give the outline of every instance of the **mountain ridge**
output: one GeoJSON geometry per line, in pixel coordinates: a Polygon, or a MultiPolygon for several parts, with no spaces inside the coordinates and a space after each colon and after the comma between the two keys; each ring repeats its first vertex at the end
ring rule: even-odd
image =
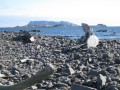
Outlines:
{"type": "Polygon", "coordinates": [[[65,21],[31,21],[25,26],[30,27],[61,27],[59,26],[68,27],[75,27],[79,25],[69,22],[65,21]]]}

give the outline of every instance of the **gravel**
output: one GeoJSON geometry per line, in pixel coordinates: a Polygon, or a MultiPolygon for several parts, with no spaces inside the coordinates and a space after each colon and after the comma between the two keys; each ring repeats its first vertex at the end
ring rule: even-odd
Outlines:
{"type": "Polygon", "coordinates": [[[0,76],[1,74],[0,80],[0,84],[3,85],[12,85],[17,83],[23,81],[32,76],[38,71],[43,68],[49,63],[53,64],[56,68],[56,72],[47,79],[32,86],[27,88],[26,90],[32,89],[34,90],[43,89],[47,89],[58,90],[56,89],[65,90],[70,90],[75,86],[77,85],[78,90],[81,88],[86,88],[81,90],[119,90],[120,88],[120,83],[119,85],[120,79],[120,42],[119,44],[117,40],[107,40],[103,41],[101,40],[99,44],[96,48],[90,48],[76,47],[80,44],[79,40],[74,40],[67,38],[59,36],[46,36],[38,35],[34,34],[35,41],[31,43],[23,43],[22,41],[18,41],[12,38],[14,38],[18,36],[18,32],[0,32],[0,76]]]}

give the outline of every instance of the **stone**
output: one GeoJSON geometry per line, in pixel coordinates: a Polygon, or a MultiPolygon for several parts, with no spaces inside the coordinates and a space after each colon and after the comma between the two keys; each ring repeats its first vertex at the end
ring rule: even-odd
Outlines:
{"type": "Polygon", "coordinates": [[[112,59],[114,55],[108,52],[105,53],[104,52],[102,58],[105,59],[112,59]]]}
{"type": "Polygon", "coordinates": [[[81,57],[82,56],[78,53],[75,53],[74,56],[75,61],[76,59],[80,59],[81,57]]]}
{"type": "Polygon", "coordinates": [[[106,82],[106,76],[104,76],[101,74],[99,74],[97,78],[97,85],[98,89],[101,89],[105,86],[106,82]]]}
{"type": "Polygon", "coordinates": [[[108,72],[106,70],[102,70],[97,73],[104,75],[102,76],[108,76],[108,72]]]}
{"type": "Polygon", "coordinates": [[[20,72],[17,68],[13,67],[12,68],[11,73],[14,75],[20,75],[20,72]]]}
{"type": "Polygon", "coordinates": [[[0,70],[3,69],[3,65],[1,63],[0,66],[0,70]]]}
{"type": "Polygon", "coordinates": [[[117,73],[120,74],[120,66],[116,68],[117,73]]]}
{"type": "Polygon", "coordinates": [[[80,83],[80,79],[76,77],[73,77],[71,80],[71,82],[80,83]]]}
{"type": "Polygon", "coordinates": [[[80,70],[81,71],[82,71],[87,68],[84,64],[83,64],[79,66],[80,70]]]}
{"type": "Polygon", "coordinates": [[[115,58],[115,62],[116,64],[120,64],[120,58],[115,58]]]}
{"type": "Polygon", "coordinates": [[[112,85],[110,85],[105,89],[108,90],[119,90],[116,86],[112,85]]]}
{"type": "Polygon", "coordinates": [[[50,81],[47,87],[48,88],[52,88],[53,87],[53,83],[51,82],[50,81]]]}
{"type": "Polygon", "coordinates": [[[9,85],[14,85],[14,82],[10,81],[9,82],[8,81],[9,85]]]}
{"type": "Polygon", "coordinates": [[[120,84],[118,84],[117,83],[116,88],[118,88],[118,90],[120,90],[120,84]]]}
{"type": "Polygon", "coordinates": [[[27,62],[29,60],[30,61],[34,61],[34,59],[30,59],[27,57],[24,59],[19,60],[23,63],[27,62]]]}
{"type": "Polygon", "coordinates": [[[13,38],[14,41],[22,41],[24,43],[32,43],[30,42],[35,41],[34,37],[32,36],[31,35],[28,31],[27,31],[20,30],[19,35],[18,36],[13,38]]]}
{"type": "Polygon", "coordinates": [[[72,84],[71,89],[72,90],[97,90],[97,89],[90,87],[85,86],[77,84],[72,84]]]}
{"type": "Polygon", "coordinates": [[[60,82],[59,82],[55,84],[54,83],[54,87],[68,87],[68,85],[64,83],[60,82]]]}
{"type": "Polygon", "coordinates": [[[99,71],[97,70],[91,69],[88,74],[93,76],[97,76],[99,71]]]}
{"type": "Polygon", "coordinates": [[[32,36],[30,39],[31,42],[34,42],[35,40],[36,39],[32,36]]]}
{"type": "Polygon", "coordinates": [[[25,80],[29,78],[30,76],[26,74],[25,74],[23,75],[22,76],[22,80],[25,80]]]}
{"type": "Polygon", "coordinates": [[[108,72],[113,74],[116,75],[117,74],[116,67],[112,66],[108,66],[107,69],[108,72]]]}
{"type": "Polygon", "coordinates": [[[37,86],[31,86],[31,89],[33,90],[37,90],[38,89],[37,86]]]}
{"type": "Polygon", "coordinates": [[[120,76],[118,75],[119,76],[115,76],[111,77],[111,80],[114,81],[120,82],[120,76]]]}
{"type": "Polygon", "coordinates": [[[7,76],[3,74],[0,74],[0,78],[3,78],[7,76]]]}
{"type": "Polygon", "coordinates": [[[12,76],[9,70],[3,70],[1,74],[4,76],[4,75],[6,76],[2,78],[4,78],[7,79],[5,78],[11,77],[12,77],[12,76]]]}
{"type": "Polygon", "coordinates": [[[81,85],[89,86],[87,87],[94,87],[95,89],[96,85],[96,80],[86,79],[88,80],[84,80],[86,81],[81,85]]]}
{"type": "Polygon", "coordinates": [[[75,72],[72,67],[68,64],[66,66],[65,73],[71,75],[75,73],[75,72]]]}

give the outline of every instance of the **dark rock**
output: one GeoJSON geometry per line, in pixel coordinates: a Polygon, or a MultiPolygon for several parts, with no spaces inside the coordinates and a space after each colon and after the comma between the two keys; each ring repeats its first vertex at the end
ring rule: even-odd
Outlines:
{"type": "Polygon", "coordinates": [[[85,86],[77,84],[74,84],[71,86],[71,90],[97,90],[97,89],[90,87],[85,86]]]}
{"type": "Polygon", "coordinates": [[[91,69],[88,74],[93,76],[97,76],[99,71],[97,70],[95,70],[91,69]]]}
{"type": "Polygon", "coordinates": [[[58,67],[56,73],[61,73],[63,69],[62,67],[58,67]]]}
{"type": "Polygon", "coordinates": [[[108,32],[108,30],[99,30],[96,32],[108,32]]]}
{"type": "Polygon", "coordinates": [[[63,51],[61,52],[66,54],[72,51],[72,49],[70,48],[64,48],[61,50],[63,51]]]}
{"type": "Polygon", "coordinates": [[[87,52],[91,54],[94,54],[95,52],[96,51],[92,48],[89,48],[87,52]]]}
{"type": "Polygon", "coordinates": [[[120,64],[120,58],[115,58],[115,62],[116,64],[120,64]]]}
{"type": "Polygon", "coordinates": [[[59,82],[55,84],[54,83],[54,87],[68,87],[68,85],[64,83],[60,82],[59,82]]]}
{"type": "Polygon", "coordinates": [[[31,43],[30,37],[31,38],[32,37],[30,33],[27,31],[23,31],[21,30],[19,34],[19,36],[13,38],[14,41],[22,41],[24,43],[31,43]]]}
{"type": "Polygon", "coordinates": [[[31,32],[40,32],[40,30],[28,30],[31,32]]]}
{"type": "Polygon", "coordinates": [[[106,90],[120,90],[117,88],[115,87],[117,86],[111,85],[107,87],[106,90]]]}
{"type": "Polygon", "coordinates": [[[112,82],[113,81],[115,81],[119,82],[120,80],[120,76],[115,76],[111,77],[112,82]]]}
{"type": "Polygon", "coordinates": [[[117,73],[116,69],[115,71],[116,68],[112,66],[108,66],[107,69],[108,72],[113,74],[116,75],[117,73]]]}
{"type": "Polygon", "coordinates": [[[22,74],[22,79],[25,80],[29,78],[29,75],[25,74],[23,76],[22,74]]]}
{"type": "Polygon", "coordinates": [[[93,81],[89,80],[83,83],[83,85],[90,87],[92,87],[97,88],[97,84],[96,81],[93,81]]]}
{"type": "Polygon", "coordinates": [[[112,59],[113,58],[113,54],[110,54],[108,51],[107,53],[103,53],[103,54],[102,58],[105,59],[112,59]]]}
{"type": "Polygon", "coordinates": [[[0,70],[3,69],[3,65],[1,63],[0,66],[0,70]]]}
{"type": "Polygon", "coordinates": [[[15,75],[20,75],[20,71],[14,67],[13,67],[11,71],[12,74],[15,75]]]}
{"type": "Polygon", "coordinates": [[[104,75],[102,76],[108,76],[108,72],[106,70],[102,70],[97,73],[104,75]]]}
{"type": "Polygon", "coordinates": [[[77,60],[75,59],[80,59],[81,58],[81,54],[77,53],[74,54],[74,59],[77,60]]]}
{"type": "Polygon", "coordinates": [[[117,89],[120,90],[120,84],[119,84],[115,86],[117,87],[115,88],[119,88],[117,89]]]}
{"type": "Polygon", "coordinates": [[[118,84],[117,81],[110,81],[112,82],[108,82],[107,86],[111,86],[112,85],[116,86],[118,84]]]}

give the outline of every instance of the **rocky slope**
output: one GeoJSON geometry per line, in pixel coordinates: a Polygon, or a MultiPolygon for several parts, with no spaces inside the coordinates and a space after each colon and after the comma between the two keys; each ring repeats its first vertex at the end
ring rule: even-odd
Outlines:
{"type": "Polygon", "coordinates": [[[62,37],[52,37],[37,35],[33,35],[36,39],[36,41],[32,43],[28,43],[24,44],[22,42],[18,41],[13,41],[12,38],[17,36],[19,34],[16,32],[1,32],[0,35],[0,60],[1,64],[0,65],[0,75],[4,75],[6,76],[0,78],[0,84],[5,85],[12,85],[25,80],[30,77],[34,75],[37,71],[41,69],[45,66],[50,63],[54,65],[56,68],[56,72],[47,79],[32,86],[27,88],[26,90],[41,89],[56,90],[60,89],[61,90],[80,90],[78,89],[85,90],[119,90],[120,88],[120,44],[119,42],[115,40],[110,41],[101,41],[97,47],[95,48],[89,48],[75,47],[80,44],[78,40],[73,40],[62,37]]]}

